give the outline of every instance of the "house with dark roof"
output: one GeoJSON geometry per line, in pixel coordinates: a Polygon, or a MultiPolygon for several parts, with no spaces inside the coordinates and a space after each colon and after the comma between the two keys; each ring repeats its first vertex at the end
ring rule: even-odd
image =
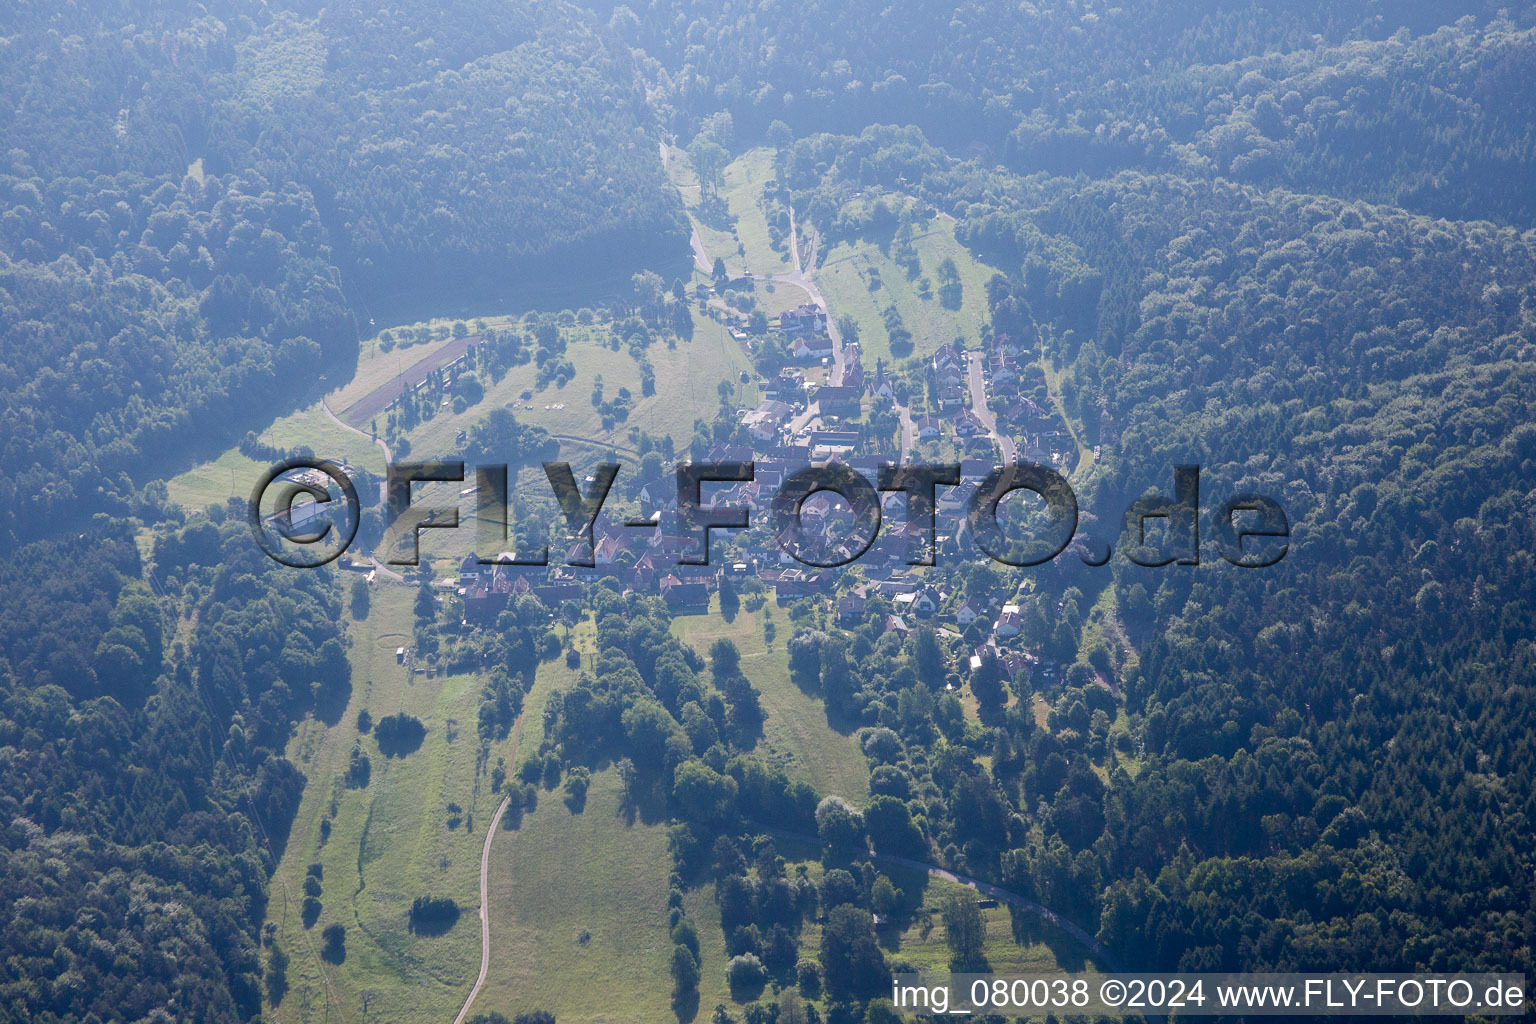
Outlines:
{"type": "Polygon", "coordinates": [[[708,611],[710,602],[710,590],[706,583],[699,581],[685,581],[674,574],[670,573],[662,578],[659,588],[660,596],[669,609],[675,613],[702,613],[708,611]]]}
{"type": "Polygon", "coordinates": [[[855,592],[850,592],[839,599],[837,606],[837,621],[840,626],[850,628],[861,624],[864,620],[867,600],[862,594],[855,592]]]}
{"type": "Polygon", "coordinates": [[[778,331],[786,334],[823,335],[828,334],[828,317],[826,311],[818,305],[808,303],[780,313],[776,326],[778,331]]]}
{"type": "Polygon", "coordinates": [[[846,384],[840,385],[823,385],[815,391],[813,398],[822,414],[857,415],[860,410],[862,387],[846,384]]]}
{"type": "Polygon", "coordinates": [[[790,356],[799,362],[812,362],[830,357],[833,353],[833,346],[830,338],[824,336],[800,337],[796,338],[790,349],[790,356]]]}

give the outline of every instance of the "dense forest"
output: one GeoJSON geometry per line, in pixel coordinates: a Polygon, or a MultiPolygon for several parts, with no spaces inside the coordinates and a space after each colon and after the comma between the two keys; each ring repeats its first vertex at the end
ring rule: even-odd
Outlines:
{"type": "Polygon", "coordinates": [[[354,5],[266,7],[257,12],[192,13],[180,5],[145,3],[128,23],[81,5],[24,7],[6,16],[5,45],[29,59],[0,62],[0,89],[12,106],[0,168],[0,317],[6,325],[0,353],[0,547],[42,536],[58,518],[133,511],[148,473],[308,394],[326,366],[344,367],[355,356],[359,319],[418,300],[457,304],[557,287],[661,264],[687,245],[676,193],[664,188],[643,91],[626,50],[576,8],[509,4],[482,18],[480,7],[410,4],[381,19],[354,5]]]}
{"type": "Polygon", "coordinates": [[[328,572],[292,578],[250,545],[247,527],[232,520],[167,533],[156,547],[153,567],[142,565],[131,535],[118,525],[104,525],[68,542],[37,542],[19,554],[32,571],[0,588],[11,640],[0,663],[0,804],[6,823],[0,869],[8,913],[0,932],[7,954],[0,972],[0,1010],[9,1020],[146,1020],[172,1006],[205,1020],[248,1021],[261,1009],[258,934],[270,874],[280,856],[305,778],[282,754],[295,717],[338,714],[351,688],[337,589],[328,572]]]}
{"type": "Polygon", "coordinates": [[[1393,207],[1230,182],[1126,171],[1098,181],[1015,175],[953,161],[911,129],[867,129],[857,137],[810,136],[780,155],[780,169],[804,208],[832,210],[839,195],[897,188],[901,179],[960,217],[956,235],[1010,273],[988,286],[993,330],[1042,337],[1046,359],[1063,368],[1062,399],[1071,416],[1117,456],[1079,495],[1085,507],[1122,508],[1150,488],[1169,491],[1174,464],[1199,462],[1203,489],[1272,493],[1291,511],[1291,553],[1277,570],[1254,574],[1136,567],[1120,559],[1109,583],[1140,657],[1121,660],[1085,637],[1080,624],[1106,581],[1068,558],[1055,564],[1025,616],[1025,638],[1072,669],[1043,691],[1055,719],[1041,732],[994,675],[976,697],[995,700],[992,745],[967,740],[956,703],[924,685],[944,663],[931,636],[899,644],[877,629],[797,633],[790,650],[835,709],[896,733],[873,762],[920,828],[901,843],[997,878],[1089,924],[1128,961],[1182,969],[1292,969],[1393,964],[1396,969],[1483,969],[1530,958],[1534,867],[1519,836],[1532,822],[1531,627],[1528,560],[1535,318],[1527,296],[1536,280],[1531,235],[1481,222],[1446,222],[1393,207]],[[1118,708],[1138,723],[1120,746],[1108,740],[1118,708]]]}
{"type": "Polygon", "coordinates": [[[1481,3],[1271,2],[1237,5],[1202,2],[932,5],[919,2],[692,3],[654,0],[637,21],[617,12],[612,22],[663,60],[654,70],[675,129],[686,135],[715,110],[729,110],[741,129],[755,136],[778,118],[803,135],[818,131],[854,132],[871,123],[914,124],[955,153],[976,153],[1023,173],[1039,170],[1097,176],[1128,168],[1186,176],[1210,175],[1396,203],[1431,215],[1490,218],[1529,226],[1536,214],[1529,182],[1536,150],[1530,82],[1533,65],[1530,8],[1481,3]]]}
{"type": "MultiPolygon", "coordinates": [[[[875,943],[874,916],[910,922],[920,895],[896,888],[878,858],[905,856],[996,881],[1077,921],[1128,964],[1144,970],[1512,970],[1536,959],[1536,607],[1531,590],[1536,432],[1536,10],[1482,2],[926,4],[659,0],[591,10],[575,4],[164,3],[27,5],[0,14],[5,140],[0,165],[0,604],[8,629],[0,660],[0,1020],[254,1020],[280,983],[285,956],[258,933],[305,777],[283,752],[303,716],[336,722],[352,686],[336,575],[285,572],[251,544],[239,502],[187,516],[159,481],[317,396],[323,373],[350,373],[368,321],[477,308],[599,306],[655,391],[648,343],[692,336],[688,294],[670,269],[687,259],[689,224],[657,151],[667,141],[720,159],[767,144],[775,176],[760,195],[780,247],[790,211],[825,243],[866,242],[910,265],[913,232],[950,217],[957,242],[992,268],[982,338],[1033,339],[1020,394],[1037,398],[1099,458],[1078,497],[1120,549],[1116,510],[1198,461],[1205,494],[1273,494],[1291,517],[1288,557],[1265,573],[1221,565],[1089,568],[1073,551],[1026,578],[966,562],[942,578],[959,593],[1021,593],[1021,639],[1043,671],[1029,683],[990,655],[962,673],[986,628],[886,630],[884,598],[842,625],[808,600],[790,605],[785,641],[792,682],[825,702],[830,726],[858,736],[872,773],[864,807],[815,791],[756,753],[766,712],[731,643],[698,652],[677,640],[661,603],[602,583],[560,613],[593,618],[592,662],[557,640],[549,608],[523,594],[487,630],[448,620],[421,579],[413,647],[451,671],[478,671],[481,748],[507,737],[540,663],[573,654],[577,682],[544,705],[544,745],[496,780],[528,807],[545,785],[579,806],[593,771],[619,770],[627,812],[670,822],[674,1009],[694,1014],[701,952],[684,894],[709,886],[719,906],[733,990],[825,992],[838,1020],[883,1019],[868,1003],[902,961],[875,943]],[[820,845],[820,885],[781,856],[775,840],[820,845]],[[804,924],[821,916],[820,949],[802,947],[804,924]]],[[[469,367],[490,382],[533,360],[540,387],[575,376],[554,322],[489,331],[469,367]]],[[[642,474],[745,435],[725,387],[688,437],[643,438],[642,474]]],[[[498,408],[462,436],[460,453],[551,457],[560,441],[498,408]]],[[[445,396],[440,378],[385,416],[382,433],[397,445],[445,396]]],[[[386,758],[421,745],[421,721],[392,715],[373,725],[386,758]]],[[[888,408],[858,425],[862,453],[878,452],[901,428],[888,408]]],[[[424,896],[414,912],[424,935],[456,919],[460,904],[424,896]]],[[[595,388],[605,429],[627,418],[633,396],[595,388]]],[[[904,360],[915,338],[892,305],[885,326],[904,360]]],[[[760,371],[779,370],[788,353],[770,341],[753,354],[760,371]]],[[[1039,919],[1015,913],[1016,938],[1039,937],[1039,919]]],[[[345,934],[327,931],[325,958],[343,955],[345,934]]],[[[366,757],[350,765],[348,785],[367,785],[366,757]]]]}

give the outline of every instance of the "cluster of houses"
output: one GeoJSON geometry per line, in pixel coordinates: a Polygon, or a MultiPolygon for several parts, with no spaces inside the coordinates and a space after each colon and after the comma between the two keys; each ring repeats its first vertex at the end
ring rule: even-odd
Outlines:
{"type": "MultiPolygon", "coordinates": [[[[843,348],[843,378],[841,384],[822,384],[812,390],[805,383],[805,374],[793,367],[782,368],[778,375],[762,384],[763,401],[742,413],[742,424],[753,441],[769,444],[779,441],[794,416],[815,404],[817,414],[827,419],[857,418],[865,393],[890,398],[896,391],[882,364],[873,382],[867,378],[859,357],[859,343],[849,342],[843,348]]],[[[816,348],[809,362],[831,353],[831,339],[818,335],[810,339],[798,338],[796,344],[825,343],[826,349],[816,348]]],[[[826,316],[817,306],[802,306],[799,310],[813,310],[825,330],[826,316]]],[[[792,317],[791,312],[780,315],[780,322],[792,317]]],[[[848,445],[857,444],[857,435],[848,445]]]]}
{"type": "MultiPolygon", "coordinates": [[[[770,444],[781,441],[793,417],[814,405],[817,415],[826,422],[859,417],[866,394],[878,401],[892,401],[895,395],[895,382],[880,360],[872,377],[865,370],[861,361],[861,349],[855,341],[844,345],[844,365],[841,383],[826,383],[812,388],[807,384],[803,371],[792,367],[782,369],[776,376],[764,382],[762,389],[763,399],[756,408],[742,412],[742,422],[754,442],[770,444]]],[[[850,448],[857,444],[857,431],[830,432],[845,434],[846,438],[813,438],[811,447],[823,446],[822,456],[834,455],[840,447],[850,448]]]]}
{"type": "Polygon", "coordinates": [[[780,333],[796,337],[803,336],[825,336],[829,334],[827,312],[817,304],[807,303],[781,313],[776,321],[769,328],[770,332],[780,333]]]}
{"type": "Polygon", "coordinates": [[[940,411],[958,408],[964,406],[968,373],[965,351],[953,341],[940,347],[930,359],[930,368],[937,384],[937,403],[940,411]]]}
{"type": "MultiPolygon", "coordinates": [[[[763,401],[754,409],[743,411],[742,421],[754,443],[780,442],[796,415],[814,406],[818,415],[827,420],[858,417],[865,395],[882,402],[895,399],[896,382],[880,361],[872,376],[862,366],[858,344],[845,344],[843,380],[810,389],[800,369],[787,368],[763,385],[763,401]]],[[[1054,413],[1019,393],[1022,357],[1026,357],[1026,344],[1003,332],[993,337],[985,367],[993,394],[1005,396],[996,403],[998,424],[1020,439],[1022,453],[1045,461],[1068,449],[1061,423],[1054,413]]],[[[991,429],[968,403],[968,353],[954,341],[939,347],[928,362],[936,387],[937,414],[915,419],[914,428],[918,441],[936,441],[950,433],[962,453],[985,458],[995,450],[991,429]]],[[[826,313],[818,306],[807,304],[782,314],[772,330],[796,337],[795,359],[815,363],[831,353],[831,343],[826,334],[826,313]]],[[[823,438],[822,457],[836,455],[840,442],[823,438]]]]}
{"type": "MultiPolygon", "coordinates": [[[[907,560],[926,540],[921,529],[892,506],[875,543],[858,560],[859,581],[851,590],[840,586],[848,569],[818,569],[801,563],[776,548],[745,561],[715,561],[707,566],[678,564],[683,555],[696,553],[697,541],[675,530],[675,512],[662,507],[646,520],[657,528],[645,529],[600,517],[593,530],[593,566],[517,564],[509,552],[484,561],[471,554],[460,564],[457,584],[467,625],[490,626],[520,596],[528,593],[550,608],[581,600],[587,587],[603,579],[614,579],[623,590],[659,596],[674,614],[706,614],[713,594],[729,581],[755,578],[772,592],[780,606],[801,598],[832,599],[836,624],[850,629],[868,623],[873,598],[883,598],[881,632],[906,636],[923,621],[942,613],[962,631],[980,623],[986,637],[960,669],[974,676],[989,655],[1005,678],[1014,684],[1053,676],[1057,666],[1042,664],[1033,652],[1019,650],[1015,642],[1024,626],[1023,610],[1003,587],[988,593],[952,594],[943,581],[923,576],[907,560]]],[[[754,481],[719,486],[708,498],[715,504],[748,506],[757,522],[767,515],[770,501],[786,476],[809,462],[809,448],[771,448],[760,454],[739,447],[719,446],[708,454],[709,461],[755,461],[754,481]]],[[[946,522],[959,522],[971,487],[992,468],[990,461],[972,460],[964,464],[965,483],[940,491],[938,528],[942,547],[946,522]]],[[[829,539],[843,532],[826,494],[816,494],[802,508],[802,529],[813,535],[824,529],[829,539]]],[[[856,471],[874,476],[877,459],[856,457],[845,460],[856,471]]],[[[644,490],[658,498],[667,487],[655,485],[644,490]]],[[[889,494],[887,502],[894,505],[901,495],[889,494]]]]}
{"type": "MultiPolygon", "coordinates": [[[[783,604],[800,597],[834,594],[842,570],[817,570],[798,561],[776,544],[748,562],[699,566],[678,563],[697,552],[698,541],[677,527],[674,480],[668,475],[645,484],[639,491],[644,526],[600,516],[593,529],[593,567],[561,564],[575,559],[575,549],[548,565],[518,565],[511,554],[465,559],[459,575],[467,622],[489,624],[518,594],[530,593],[549,607],[581,596],[581,586],[611,577],[625,590],[661,596],[674,611],[704,610],[725,576],[757,576],[783,604]]],[[[753,462],[752,481],[710,484],[707,503],[748,508],[753,524],[769,521],[773,499],[792,472],[830,460],[840,463],[875,483],[882,458],[849,454],[852,438],[828,430],[812,432],[807,444],[761,446],[715,445],[704,457],[708,462],[753,462]]],[[[884,492],[881,528],[873,543],[856,560],[863,578],[911,600],[892,601],[897,610],[922,616],[936,612],[947,596],[923,587],[908,562],[927,545],[926,524],[906,520],[903,494],[884,492]]],[[[935,540],[942,551],[962,528],[973,488],[994,468],[992,459],[966,459],[961,464],[962,484],[938,490],[936,503],[935,540]]],[[[802,542],[834,548],[848,536],[851,523],[837,498],[828,492],[817,492],[801,505],[800,522],[802,542]]],[[[956,612],[962,628],[984,613],[984,606],[968,600],[956,612]]]]}
{"type": "MultiPolygon", "coordinates": [[[[1004,332],[995,336],[985,356],[985,377],[998,428],[1018,440],[1021,457],[1043,462],[1060,462],[1073,445],[1058,415],[1020,392],[1030,346],[1004,332]]],[[[980,455],[992,451],[991,431],[974,409],[965,406],[969,372],[965,350],[952,343],[943,346],[931,357],[929,367],[935,381],[938,407],[945,416],[929,416],[915,422],[918,440],[927,441],[942,438],[946,422],[952,426],[955,442],[964,452],[980,455]]]]}
{"type": "MultiPolygon", "coordinates": [[[[593,530],[593,565],[519,565],[511,555],[463,560],[457,582],[467,624],[490,625],[520,594],[534,595],[548,608],[581,599],[585,586],[611,578],[625,591],[658,595],[675,614],[707,612],[712,595],[731,579],[757,578],[783,604],[809,596],[834,600],[836,622],[849,628],[867,623],[869,601],[884,598],[882,631],[906,634],[925,619],[942,614],[965,631],[980,623],[987,637],[969,658],[972,673],[992,658],[1009,681],[1041,671],[1034,656],[1016,649],[1024,617],[1006,592],[954,595],[908,563],[927,544],[926,524],[907,522],[902,494],[885,493],[881,530],[872,545],[857,558],[857,586],[847,590],[845,569],[818,569],[801,563],[775,545],[745,561],[719,562],[720,537],[710,566],[680,564],[682,558],[696,554],[698,541],[677,528],[673,479],[669,474],[640,488],[643,525],[600,517],[593,530]]],[[[763,384],[763,403],[743,415],[751,446],[715,444],[703,461],[754,463],[752,481],[710,485],[705,502],[749,508],[753,524],[767,521],[775,495],[789,475],[809,465],[839,462],[874,482],[885,457],[855,455],[860,432],[839,426],[836,418],[856,415],[866,394],[878,401],[895,399],[896,383],[881,362],[871,375],[862,367],[857,344],[849,344],[841,383],[809,387],[802,371],[788,367],[763,384]],[[790,440],[787,427],[797,414],[814,406],[824,420],[819,427],[790,440]]],[[[969,376],[964,350],[952,344],[941,347],[931,361],[944,418],[926,417],[915,424],[922,441],[943,437],[946,422],[963,447],[960,486],[941,488],[937,496],[936,540],[940,551],[952,550],[976,485],[996,466],[988,428],[964,400],[969,376]]],[[[811,304],[781,314],[772,329],[807,345],[805,359],[831,353],[825,310],[811,304]]],[[[835,546],[851,525],[832,495],[821,491],[802,504],[801,537],[835,546]]],[[[999,416],[1010,425],[1048,437],[1053,416],[1015,390],[999,416]]],[[[1019,347],[1006,335],[997,336],[987,365],[995,386],[1018,380],[1019,347]]]]}
{"type": "Polygon", "coordinates": [[[833,356],[834,350],[828,326],[828,314],[821,306],[807,303],[783,312],[769,325],[769,333],[786,337],[790,357],[799,363],[818,363],[833,356]]]}

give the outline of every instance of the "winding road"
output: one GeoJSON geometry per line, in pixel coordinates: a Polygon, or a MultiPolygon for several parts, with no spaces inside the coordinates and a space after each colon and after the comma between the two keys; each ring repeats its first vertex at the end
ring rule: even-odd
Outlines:
{"type": "MultiPolygon", "coordinates": [[[[510,794],[503,798],[494,815],[487,830],[482,849],[479,878],[480,894],[479,918],[481,923],[482,941],[482,955],[478,976],[461,1009],[455,1019],[454,1024],[464,1024],[474,1001],[483,987],[488,973],[490,954],[490,938],[488,872],[492,841],[499,830],[502,819],[511,799],[510,794]]],[[[524,713],[520,712],[513,729],[511,741],[511,763],[515,763],[515,756],[519,746],[524,717],[524,713]]]]}
{"type": "Polygon", "coordinates": [[[488,972],[490,953],[490,930],[488,908],[488,870],[492,839],[499,829],[501,821],[510,801],[510,795],[502,800],[492,819],[483,844],[480,871],[480,899],[479,916],[482,934],[482,956],[478,976],[453,1024],[463,1024],[475,999],[484,985],[488,972]]]}
{"type": "Polygon", "coordinates": [[[812,302],[828,312],[828,334],[833,346],[833,364],[829,373],[828,382],[834,385],[841,385],[845,370],[845,358],[842,338],[829,306],[812,279],[819,239],[813,230],[807,259],[802,263],[800,252],[797,222],[792,205],[789,209],[790,229],[789,239],[794,269],[790,272],[772,275],[773,282],[788,284],[799,288],[807,294],[812,302]]]}

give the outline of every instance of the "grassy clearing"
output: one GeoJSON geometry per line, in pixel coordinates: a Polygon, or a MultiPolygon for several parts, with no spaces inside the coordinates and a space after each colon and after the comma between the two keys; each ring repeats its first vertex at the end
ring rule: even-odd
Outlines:
{"type": "Polygon", "coordinates": [[[908,280],[906,271],[871,241],[840,242],[828,251],[814,278],[835,315],[850,314],[859,322],[864,362],[872,368],[876,358],[894,359],[881,313],[893,303],[913,337],[913,356],[927,356],[959,335],[965,337],[971,347],[975,347],[988,316],[984,286],[996,270],[976,260],[954,237],[954,223],[946,218],[936,218],[925,231],[914,234],[913,242],[922,268],[918,280],[908,280]],[[945,257],[953,259],[962,284],[962,300],[959,310],[945,309],[938,298],[938,266],[945,257]],[[929,278],[933,294],[925,300],[918,291],[921,278],[929,278]],[[881,286],[872,292],[869,285],[877,278],[881,286]]]}
{"type": "MultiPolygon", "coordinates": [[[[889,960],[907,962],[919,971],[942,973],[949,970],[950,955],[943,918],[943,909],[952,894],[970,901],[981,897],[974,890],[946,879],[920,876],[916,873],[881,865],[881,869],[890,875],[894,884],[905,891],[914,885],[925,886],[922,907],[912,922],[903,929],[892,927],[881,929],[876,933],[889,960]]],[[[1063,973],[1055,955],[1047,945],[1036,941],[1021,945],[1013,938],[1008,908],[1000,906],[981,911],[987,928],[984,954],[992,971],[1011,974],[1032,973],[1050,974],[1063,973]]]]}
{"type": "Polygon", "coordinates": [[[711,262],[717,255],[723,258],[728,272],[733,276],[743,275],[749,269],[745,258],[738,248],[738,241],[732,228],[712,225],[702,220],[698,214],[702,196],[699,180],[685,151],[677,147],[669,147],[667,153],[667,169],[670,180],[678,190],[693,227],[711,262]]]}
{"type": "MultiPolygon", "coordinates": [[[[332,423],[317,403],[308,409],[281,418],[259,436],[262,442],[281,448],[310,447],[318,457],[335,459],[382,475],[385,467],[382,450],[365,438],[332,423]]],[[[230,448],[214,460],[199,464],[167,481],[169,500],[189,509],[200,509],[215,503],[221,504],[232,495],[248,499],[252,487],[268,464],[247,458],[236,448],[230,448]]]]}
{"type": "Polygon", "coordinates": [[[671,981],[668,968],[672,945],[667,928],[667,886],[671,860],[664,825],[629,824],[619,815],[620,791],[612,770],[594,775],[583,812],[573,815],[556,792],[543,792],[537,810],[523,817],[519,827],[496,836],[489,873],[492,956],[487,982],[473,1009],[475,1013],[501,1012],[506,1014],[546,1008],[562,1021],[604,1022],[673,1020],[670,1004],[671,981]]]}
{"type": "MultiPolygon", "coordinates": [[[[944,906],[953,893],[972,901],[980,895],[961,884],[918,871],[878,863],[876,868],[906,894],[920,896],[921,904],[906,927],[888,926],[877,930],[877,938],[891,966],[906,965],[920,971],[943,973],[949,970],[950,953],[942,920],[944,906]]],[[[741,1001],[733,1000],[725,980],[725,968],[728,961],[712,877],[697,880],[684,896],[684,909],[699,931],[701,951],[700,1020],[707,1019],[714,1005],[739,1006],[741,1001]]],[[[981,911],[986,924],[985,956],[993,972],[1063,974],[1066,970],[1049,944],[1034,939],[1021,945],[1013,939],[1008,909],[1002,906],[981,911]]],[[[818,887],[826,871],[813,844],[775,835],[774,846],[786,860],[786,871],[791,878],[801,872],[818,887]]],[[[819,962],[822,925],[806,920],[799,933],[800,958],[819,962]]],[[[1062,955],[1071,959],[1073,970],[1079,970],[1075,952],[1063,946],[1062,955]]],[[[760,998],[765,1003],[777,998],[771,987],[760,998]]],[[[1051,941],[1066,941],[1065,937],[1051,936],[1051,941]]],[[[825,999],[819,1001],[825,1013],[825,999]]]]}
{"type": "Polygon", "coordinates": [[[646,350],[657,378],[655,395],[642,396],[639,366],[624,348],[616,352],[596,341],[607,333],[595,331],[591,340],[570,342],[566,354],[575,369],[575,377],[562,389],[552,384],[542,391],[535,384],[537,369],[532,363],[512,368],[500,381],[487,387],[485,399],[457,415],[447,406],[408,434],[414,455],[425,457],[452,452],[456,433],[472,426],[498,405],[511,405],[519,421],[542,427],[552,433],[595,439],[629,447],[628,430],[635,425],[657,437],[668,433],[681,442],[691,437],[694,417],[710,413],[719,402],[716,390],[721,380],[733,380],[750,365],[738,346],[718,323],[696,316],[694,337],[671,348],[659,342],[646,350]],[[613,398],[621,387],[628,388],[635,401],[628,417],[610,431],[603,428],[601,414],[590,402],[596,375],[602,374],[605,398],[613,398]],[[519,397],[524,390],[534,390],[533,398],[525,401],[519,397]]]}
{"type": "Polygon", "coordinates": [[[785,646],[791,631],[787,616],[777,609],[773,614],[778,633],[771,649],[764,644],[762,620],[771,605],[754,614],[743,609],[729,624],[720,616],[717,604],[709,616],[683,616],[674,620],[673,633],[705,655],[716,638],[729,638],[738,648],[744,673],[759,690],[767,718],[758,751],[782,757],[791,776],[807,782],[821,795],[838,794],[860,804],[868,794],[868,766],[856,740],[828,727],[824,702],[817,696],[803,692],[790,680],[785,646]]]}
{"type": "Polygon", "coordinates": [[[734,1003],[726,979],[727,954],[719,907],[714,899],[713,881],[707,881],[702,885],[688,889],[684,895],[684,911],[698,931],[700,946],[699,1014],[695,1021],[709,1021],[714,1007],[721,1005],[730,1006],[734,1003]]]}
{"type": "Polygon", "coordinates": [[[382,450],[367,438],[339,425],[325,415],[324,410],[318,404],[279,420],[260,436],[262,441],[280,448],[310,447],[317,456],[339,460],[381,475],[385,472],[385,462],[382,450]]]}
{"type": "Polygon", "coordinates": [[[203,509],[210,505],[223,503],[230,497],[248,498],[255,482],[266,467],[244,456],[236,449],[229,449],[216,459],[195,466],[167,481],[169,500],[187,509],[203,509]]]}
{"type": "Polygon", "coordinates": [[[789,272],[794,268],[787,248],[781,253],[773,249],[761,200],[764,185],[774,177],[773,150],[757,147],[739,156],[726,167],[719,195],[726,203],[728,219],[714,222],[702,215],[702,195],[698,179],[684,150],[672,146],[668,151],[668,171],[670,179],[677,188],[710,261],[720,256],[732,277],[750,273],[760,276],[789,272]]]}
{"type": "MultiPolygon", "coordinates": [[[[658,342],[647,351],[656,375],[656,394],[642,396],[639,366],[625,348],[617,352],[600,343],[608,334],[599,327],[571,342],[566,352],[577,372],[566,387],[535,388],[536,367],[530,364],[512,368],[501,380],[487,387],[485,399],[460,414],[445,406],[408,434],[413,458],[442,457],[454,452],[457,432],[469,429],[496,406],[511,406],[519,420],[561,434],[628,448],[630,427],[638,427],[657,437],[669,434],[683,444],[692,434],[694,417],[710,413],[718,403],[717,387],[723,379],[735,383],[751,363],[723,327],[708,318],[696,317],[694,338],[670,348],[658,342]],[[605,397],[613,398],[623,386],[635,399],[627,420],[606,431],[590,397],[598,374],[602,374],[605,397]],[[520,399],[524,389],[536,392],[530,401],[520,399]]],[[[319,456],[333,458],[382,474],[385,470],[382,450],[365,438],[338,425],[317,405],[278,420],[259,436],[263,442],[281,448],[309,447],[319,456]]],[[[214,460],[200,464],[168,481],[169,499],[189,509],[199,509],[234,496],[245,497],[264,466],[232,448],[214,460]]],[[[366,345],[355,379],[328,398],[333,411],[357,400],[372,389],[358,382],[386,383],[395,374],[394,361],[400,350],[384,354],[374,344],[366,345]]],[[[599,453],[601,449],[582,446],[564,454],[577,461],[599,453]]],[[[429,353],[433,346],[418,346],[405,352],[406,365],[429,353]]],[[[795,299],[799,289],[786,287],[776,289],[795,299]]]]}
{"type": "Polygon", "coordinates": [[[798,285],[780,281],[776,282],[759,282],[756,287],[756,297],[758,306],[772,320],[780,313],[811,301],[809,293],[798,285]]]}
{"type": "Polygon", "coordinates": [[[1116,588],[1111,584],[1103,587],[1089,610],[1079,648],[1080,660],[1087,661],[1087,652],[1095,646],[1103,646],[1109,654],[1111,664],[1119,674],[1124,675],[1136,670],[1139,662],[1139,656],[1120,619],[1116,588]]]}
{"type": "Polygon", "coordinates": [[[772,248],[767,224],[761,202],[764,185],[774,178],[774,152],[767,148],[754,148],[737,158],[725,170],[725,185],[722,191],[735,222],[737,238],[745,251],[746,265],[757,275],[788,272],[794,268],[786,246],[783,255],[772,248]]]}
{"type": "MultiPolygon", "coordinates": [[[[877,929],[877,937],[889,963],[906,963],[921,971],[948,972],[950,955],[942,919],[944,906],[953,894],[968,900],[980,899],[979,893],[956,882],[931,876],[919,871],[878,863],[876,869],[889,877],[897,888],[908,894],[921,893],[921,905],[904,928],[889,926],[877,929]]],[[[985,955],[993,971],[1004,973],[1060,973],[1062,968],[1051,948],[1039,941],[1021,945],[1013,939],[1008,908],[1000,906],[982,910],[986,925],[985,955]]],[[[811,922],[804,927],[801,937],[802,955],[816,959],[820,948],[821,926],[811,922]]],[[[809,877],[818,882],[823,872],[820,862],[807,862],[809,877]]]]}
{"type": "Polygon", "coordinates": [[[1081,485],[1086,482],[1095,467],[1096,457],[1092,446],[1086,443],[1084,430],[1067,411],[1061,399],[1063,373],[1052,360],[1042,354],[1038,361],[1046,378],[1047,388],[1056,411],[1072,437],[1078,456],[1070,476],[1081,485]]]}
{"type": "Polygon", "coordinates": [[[451,1019],[478,970],[478,852],[496,800],[483,776],[477,779],[474,723],[480,688],[474,677],[410,675],[395,663],[394,648],[409,642],[413,593],[408,587],[374,586],[368,619],[350,624],[354,688],[347,708],[336,725],[306,719],[290,742],[288,754],[309,779],[286,850],[273,880],[268,915],[289,958],[290,993],[269,1015],[275,1021],[362,1020],[363,993],[375,994],[374,1013],[385,1007],[391,1021],[424,1022],[451,1019]],[[366,707],[376,719],[401,710],[419,717],[428,729],[422,748],[400,759],[385,759],[370,735],[361,740],[373,766],[369,786],[355,790],[332,789],[345,774],[351,749],[357,740],[356,715],[366,707]],[[408,906],[417,895],[451,896],[462,907],[459,922],[443,936],[413,936],[408,927],[408,906]],[[312,929],[305,930],[300,919],[304,873],[311,862],[323,865],[322,913],[312,929]],[[345,961],[325,965],[319,957],[321,931],[332,922],[347,928],[345,961]],[[449,801],[461,806],[466,821],[449,830],[449,801]],[[329,839],[322,844],[321,834],[334,794],[337,803],[329,839]]]}

